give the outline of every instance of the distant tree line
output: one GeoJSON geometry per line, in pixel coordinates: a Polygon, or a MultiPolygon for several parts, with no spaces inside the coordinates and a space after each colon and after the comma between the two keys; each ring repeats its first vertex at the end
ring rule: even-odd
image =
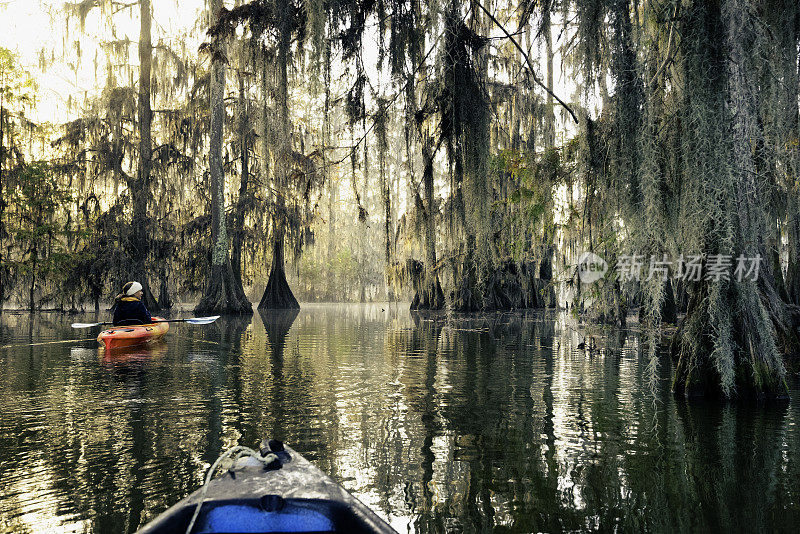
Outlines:
{"type": "MultiPolygon", "coordinates": [[[[190,293],[199,296],[198,310],[248,314],[252,310],[244,287],[267,282],[258,307],[276,309],[298,307],[290,279],[305,297],[363,299],[409,296],[415,309],[479,311],[562,306],[620,326],[634,309],[650,334],[650,375],[655,380],[661,324],[683,318],[672,340],[676,391],[691,394],[785,396],[785,363],[797,355],[800,304],[798,50],[800,43],[800,5],[788,0],[569,0],[500,2],[464,0],[255,0],[226,7],[221,0],[211,2],[197,25],[207,36],[199,50],[187,49],[181,36],[152,35],[152,22],[160,15],[148,0],[120,7],[109,0],[87,0],[67,6],[66,18],[84,23],[95,12],[112,37],[119,10],[139,10],[140,36],[103,42],[106,66],[98,66],[99,95],[81,103],[77,120],[47,128],[25,122],[26,77],[4,50],[0,164],[2,295],[28,306],[98,304],[127,278],[144,283],[146,303],[154,310],[190,293]],[[759,279],[624,279],[617,273],[621,258],[632,256],[760,256],[764,261],[759,279]],[[597,253],[610,263],[609,275],[594,285],[581,285],[574,261],[583,250],[597,253]],[[25,144],[48,143],[38,162],[25,144]],[[127,57],[135,45],[139,62],[133,67],[127,57]],[[556,57],[566,83],[556,84],[556,57]]],[[[80,61],[80,48],[62,50],[80,61]]]]}

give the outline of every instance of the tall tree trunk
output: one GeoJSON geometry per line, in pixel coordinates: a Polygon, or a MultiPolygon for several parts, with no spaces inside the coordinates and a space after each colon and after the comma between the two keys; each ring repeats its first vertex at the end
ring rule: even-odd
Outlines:
{"type": "Polygon", "coordinates": [[[276,198],[275,203],[275,213],[273,217],[273,259],[268,282],[258,308],[263,309],[290,309],[299,308],[299,304],[293,294],[286,279],[285,269],[284,245],[286,218],[285,196],[288,186],[288,171],[291,149],[291,130],[289,121],[288,82],[287,62],[289,61],[289,50],[291,42],[291,25],[289,7],[287,0],[279,0],[277,5],[279,41],[276,61],[277,75],[277,88],[278,125],[276,166],[274,170],[276,198]]]}
{"type": "Polygon", "coordinates": [[[384,240],[386,295],[389,301],[394,299],[393,291],[391,285],[392,249],[392,220],[391,197],[391,183],[387,174],[388,132],[388,104],[386,100],[380,99],[378,105],[378,114],[376,118],[376,131],[379,161],[379,176],[384,214],[384,240]]]}
{"type": "Polygon", "coordinates": [[[336,209],[338,189],[338,183],[331,178],[328,183],[329,190],[328,211],[328,236],[326,253],[328,270],[327,291],[327,299],[332,301],[336,300],[340,296],[337,292],[338,287],[334,267],[334,259],[336,243],[336,209]]]}
{"type": "MultiPolygon", "coordinates": [[[[3,245],[5,229],[5,210],[6,204],[4,182],[4,172],[5,146],[4,142],[5,136],[5,118],[4,97],[5,91],[0,91],[0,314],[4,308],[5,292],[5,268],[3,264],[3,245]]],[[[5,86],[5,72],[2,72],[3,78],[0,82],[0,87],[5,86]]]]}
{"type": "Polygon", "coordinates": [[[31,274],[32,272],[31,282],[29,288],[29,312],[32,313],[36,310],[35,302],[35,290],[37,278],[38,258],[38,249],[36,245],[33,245],[31,253],[31,274]]]}
{"type": "Polygon", "coordinates": [[[260,50],[261,63],[260,82],[261,96],[263,103],[260,124],[260,155],[261,159],[260,172],[261,179],[266,182],[270,173],[270,148],[271,137],[270,122],[269,118],[270,112],[268,105],[269,89],[268,83],[269,73],[269,58],[265,49],[260,50]]]}
{"type": "Polygon", "coordinates": [[[788,262],[785,282],[788,302],[795,305],[800,306],[800,209],[797,198],[798,192],[796,191],[789,196],[788,206],[789,204],[787,229],[788,239],[788,262]]]}
{"type": "MultiPolygon", "coordinates": [[[[224,96],[225,90],[225,47],[220,36],[213,43],[213,56],[210,88],[211,120],[209,151],[212,221],[212,263],[210,277],[203,297],[195,309],[196,313],[232,313],[237,314],[252,313],[252,308],[245,294],[240,281],[234,275],[228,252],[228,242],[225,215],[225,181],[222,163],[222,147],[225,112],[224,96]]],[[[213,15],[212,20],[216,20],[223,5],[222,0],[213,0],[210,5],[213,15]]]]}
{"type": "Polygon", "coordinates": [[[322,140],[322,166],[325,180],[329,187],[328,210],[328,229],[325,266],[327,274],[325,293],[326,300],[333,301],[337,298],[336,292],[337,284],[334,268],[334,255],[336,232],[336,210],[338,183],[332,177],[328,170],[327,147],[329,143],[331,126],[330,121],[330,99],[331,95],[330,86],[331,67],[330,62],[330,48],[327,48],[325,56],[325,62],[323,67],[325,92],[322,140]]]}
{"type": "MultiPolygon", "coordinates": [[[[420,270],[417,261],[411,259],[408,263],[416,293],[411,304],[411,309],[441,309],[444,305],[444,296],[436,269],[436,227],[434,197],[434,163],[435,151],[432,138],[424,133],[415,117],[419,110],[416,98],[416,87],[419,80],[423,79],[424,64],[425,59],[420,57],[415,43],[424,42],[420,34],[424,30],[415,27],[408,52],[411,68],[406,76],[405,91],[405,133],[406,157],[408,168],[409,183],[413,185],[412,194],[420,204],[419,194],[414,177],[414,163],[412,146],[415,138],[422,148],[423,168],[422,186],[424,198],[421,202],[424,230],[425,263],[420,270]],[[415,135],[412,135],[412,124],[417,126],[415,135]]],[[[422,21],[420,2],[413,2],[413,20],[422,21]]]]}
{"type": "Polygon", "coordinates": [[[249,181],[249,169],[250,165],[249,158],[249,118],[245,89],[244,74],[239,74],[239,98],[238,133],[240,148],[240,184],[233,222],[233,236],[231,254],[231,262],[234,275],[239,285],[242,285],[242,250],[244,239],[244,224],[245,206],[247,199],[247,192],[249,181]]]}
{"type": "Polygon", "coordinates": [[[168,310],[172,308],[173,304],[169,294],[169,288],[167,282],[167,276],[165,272],[160,278],[160,286],[159,293],[158,301],[160,309],[168,310]]]}
{"type": "Polygon", "coordinates": [[[545,10],[543,14],[542,30],[545,37],[546,53],[547,75],[546,83],[548,91],[546,103],[545,117],[544,140],[545,148],[550,149],[555,146],[555,122],[553,92],[554,79],[553,74],[553,62],[554,56],[553,49],[551,25],[551,14],[549,10],[545,10]]]}
{"type": "Polygon", "coordinates": [[[391,185],[386,172],[386,157],[383,153],[380,158],[380,167],[382,191],[383,195],[384,215],[384,228],[385,250],[387,297],[389,301],[394,300],[394,293],[392,287],[392,278],[390,274],[392,271],[392,238],[393,234],[392,229],[391,190],[391,185]]]}
{"type": "Polygon", "coordinates": [[[128,249],[132,277],[143,285],[143,301],[150,311],[158,310],[159,306],[149,286],[146,268],[146,262],[149,249],[149,233],[150,219],[148,208],[151,192],[150,187],[152,164],[151,124],[152,120],[151,100],[151,75],[152,55],[151,32],[151,7],[150,0],[140,0],[140,36],[138,50],[140,63],[138,100],[139,136],[138,176],[134,177],[127,182],[133,206],[133,212],[131,224],[131,235],[128,249]]]}
{"type": "Polygon", "coordinates": [[[764,237],[768,233],[763,210],[757,205],[766,195],[756,178],[756,164],[751,148],[752,142],[763,138],[757,118],[754,76],[745,44],[755,38],[748,3],[743,0],[727,0],[718,5],[706,4],[693,10],[687,20],[689,33],[697,42],[687,44],[687,84],[701,77],[707,84],[694,90],[697,108],[709,114],[696,120],[697,138],[708,138],[707,148],[692,157],[707,155],[712,162],[722,162],[718,170],[693,177],[705,188],[720,191],[719,198],[708,198],[709,209],[714,216],[703,222],[706,257],[716,254],[762,259],[758,280],[703,280],[689,284],[690,301],[687,314],[674,338],[672,351],[677,360],[673,388],[676,393],[730,397],[782,398],[788,395],[780,349],[797,350],[786,343],[797,342],[796,335],[784,322],[788,314],[774,287],[764,237]]]}
{"type": "MultiPolygon", "coordinates": [[[[511,128],[510,136],[511,140],[511,149],[518,152],[521,148],[523,139],[522,132],[523,117],[525,113],[526,97],[527,89],[522,82],[524,75],[524,71],[516,68],[513,83],[515,88],[513,98],[511,104],[511,118],[510,122],[511,128]]],[[[531,31],[529,23],[519,29],[522,34],[521,42],[528,42],[531,31]]],[[[515,50],[515,56],[520,65],[523,65],[525,60],[520,51],[515,50]]]]}
{"type": "MultiPolygon", "coordinates": [[[[800,176],[800,148],[796,144],[800,139],[800,115],[798,111],[798,101],[800,101],[800,58],[796,52],[800,35],[800,9],[795,2],[787,2],[787,7],[782,14],[786,21],[781,29],[780,53],[784,76],[781,94],[780,120],[785,137],[779,138],[785,155],[784,163],[788,169],[788,174],[795,177],[800,176]]],[[[795,182],[788,184],[790,191],[788,203],[788,263],[785,281],[789,300],[792,304],[800,306],[800,203],[798,199],[800,192],[795,182]]]]}
{"type": "Polygon", "coordinates": [[[444,296],[436,269],[437,264],[436,245],[436,214],[437,208],[435,204],[434,185],[434,161],[435,152],[433,148],[433,139],[427,136],[423,141],[422,147],[424,164],[423,175],[425,240],[425,261],[422,288],[422,294],[412,302],[412,309],[428,309],[435,310],[442,309],[445,303],[444,296]]]}
{"type": "MultiPolygon", "coordinates": [[[[526,93],[526,97],[524,101],[524,107],[521,111],[526,115],[527,127],[527,131],[523,134],[525,135],[526,149],[530,152],[535,152],[536,145],[537,125],[538,118],[536,108],[536,99],[529,89],[526,93]]],[[[532,47],[533,36],[534,32],[532,27],[525,34],[525,49],[529,51],[532,47]]]]}
{"type": "MultiPolygon", "coordinates": [[[[619,186],[627,191],[629,206],[638,206],[641,201],[641,190],[639,179],[640,156],[638,142],[638,136],[642,123],[643,84],[637,73],[637,60],[633,40],[634,31],[630,16],[630,0],[614,0],[610,6],[610,15],[612,31],[612,75],[617,87],[614,100],[615,104],[613,111],[617,142],[616,151],[614,160],[616,167],[614,171],[619,177],[619,186]]],[[[634,208],[627,216],[629,221],[633,222],[639,214],[639,210],[634,208]]]]}

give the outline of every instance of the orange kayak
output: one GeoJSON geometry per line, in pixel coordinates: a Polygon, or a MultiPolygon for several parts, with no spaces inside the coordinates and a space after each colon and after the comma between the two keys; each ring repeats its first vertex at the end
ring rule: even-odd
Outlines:
{"type": "MultiPolygon", "coordinates": [[[[102,331],[97,338],[98,342],[104,344],[107,350],[124,347],[128,347],[145,343],[159,339],[165,335],[169,329],[169,322],[159,322],[153,324],[129,326],[121,326],[102,331]]],[[[155,320],[164,321],[161,317],[154,317],[155,320]]]]}

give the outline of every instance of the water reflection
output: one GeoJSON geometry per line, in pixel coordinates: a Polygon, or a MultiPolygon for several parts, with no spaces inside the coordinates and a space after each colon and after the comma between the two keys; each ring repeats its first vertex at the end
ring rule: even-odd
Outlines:
{"type": "MultiPolygon", "coordinates": [[[[148,363],[163,357],[167,352],[168,346],[165,340],[161,339],[150,343],[119,348],[108,350],[103,347],[98,347],[96,353],[99,357],[101,363],[111,369],[125,368],[144,370],[148,363]]],[[[72,349],[73,354],[79,351],[72,349]]]]}
{"type": "Polygon", "coordinates": [[[70,345],[69,318],[2,316],[0,336],[0,532],[72,531],[77,532],[130,532],[200,485],[205,470],[222,449],[236,443],[252,445],[267,436],[284,438],[402,531],[425,532],[507,530],[517,532],[574,530],[677,531],[737,529],[790,531],[800,522],[800,442],[797,378],[791,378],[793,400],[788,406],[724,407],[676,402],[669,393],[669,361],[664,359],[655,402],[650,395],[636,333],[588,327],[563,314],[494,314],[486,316],[413,315],[384,306],[316,306],[291,313],[263,313],[251,318],[225,318],[204,327],[177,324],[162,343],[120,356],[99,352],[89,334],[70,345]]]}

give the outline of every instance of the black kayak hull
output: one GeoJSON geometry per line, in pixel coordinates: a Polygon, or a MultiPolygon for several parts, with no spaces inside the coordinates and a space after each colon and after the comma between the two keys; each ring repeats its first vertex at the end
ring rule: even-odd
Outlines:
{"type": "MultiPolygon", "coordinates": [[[[197,520],[191,533],[314,532],[386,533],[397,532],[371,510],[301,455],[287,446],[277,454],[283,465],[278,469],[266,470],[262,465],[252,460],[240,459],[235,467],[209,483],[197,520]]],[[[185,533],[201,497],[201,490],[197,490],[161,514],[139,530],[139,534],[185,533]]]]}

